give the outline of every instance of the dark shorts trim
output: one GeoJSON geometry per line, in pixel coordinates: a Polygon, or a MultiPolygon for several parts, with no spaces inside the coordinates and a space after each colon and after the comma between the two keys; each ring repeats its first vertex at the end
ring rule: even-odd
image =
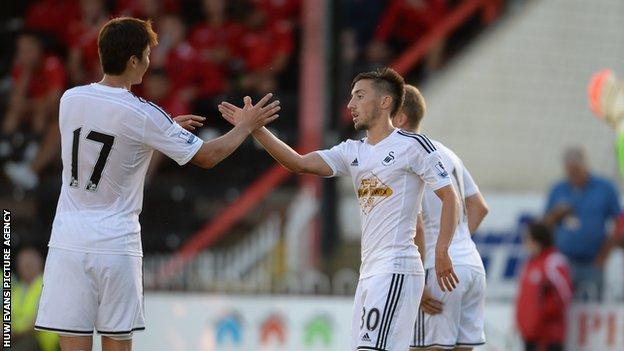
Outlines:
{"type": "Polygon", "coordinates": [[[448,344],[441,344],[435,343],[422,346],[420,346],[410,345],[410,348],[421,349],[425,349],[433,347],[452,349],[456,347],[461,347],[465,346],[467,347],[476,346],[480,346],[485,344],[485,342],[473,343],[462,343],[458,342],[458,343],[452,345],[448,344]]]}
{"type": "Polygon", "coordinates": [[[458,345],[454,344],[450,345],[451,344],[440,344],[434,343],[432,344],[424,345],[420,346],[416,346],[412,345],[409,347],[414,348],[421,349],[425,349],[433,347],[443,348],[447,349],[452,349],[456,347],[458,345]]]}
{"type": "Polygon", "coordinates": [[[464,346],[479,346],[484,345],[487,343],[485,342],[471,343],[467,343],[459,342],[455,345],[459,347],[464,346]]]}
{"type": "Polygon", "coordinates": [[[97,333],[103,335],[121,335],[130,334],[134,332],[135,331],[141,331],[145,330],[145,327],[138,327],[133,329],[129,331],[99,331],[98,329],[97,333]]]}
{"type": "Polygon", "coordinates": [[[89,331],[81,331],[65,329],[52,328],[35,325],[34,329],[38,330],[54,332],[59,333],[67,333],[76,334],[87,335],[91,335],[93,334],[93,330],[89,331]]]}

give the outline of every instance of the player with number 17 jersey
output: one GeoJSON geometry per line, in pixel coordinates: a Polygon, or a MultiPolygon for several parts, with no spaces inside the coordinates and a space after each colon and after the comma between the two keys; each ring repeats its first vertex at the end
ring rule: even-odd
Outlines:
{"type": "Polygon", "coordinates": [[[49,247],[95,253],[124,254],[138,256],[142,255],[139,218],[142,204],[144,179],[154,148],[182,165],[186,164],[202,145],[202,140],[178,125],[158,106],[134,95],[127,90],[95,83],[68,90],[61,99],[59,116],[62,143],[63,181],[49,247]]]}

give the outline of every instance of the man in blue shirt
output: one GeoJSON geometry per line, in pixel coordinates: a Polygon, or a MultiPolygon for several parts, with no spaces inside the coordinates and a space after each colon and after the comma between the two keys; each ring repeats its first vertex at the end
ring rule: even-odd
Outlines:
{"type": "Polygon", "coordinates": [[[601,299],[603,287],[603,269],[602,264],[609,250],[607,235],[607,225],[611,220],[615,220],[620,212],[617,189],[609,180],[599,177],[590,173],[587,167],[583,150],[579,148],[570,148],[565,155],[565,167],[567,175],[567,179],[555,184],[551,190],[546,208],[545,220],[555,227],[555,244],[558,250],[568,258],[572,271],[576,298],[583,297],[601,299]]]}

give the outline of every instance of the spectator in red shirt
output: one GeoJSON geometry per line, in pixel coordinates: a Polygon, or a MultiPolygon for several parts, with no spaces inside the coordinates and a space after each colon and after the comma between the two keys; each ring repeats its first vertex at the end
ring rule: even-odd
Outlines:
{"type": "Polygon", "coordinates": [[[524,238],[524,243],[530,257],[524,266],[520,278],[518,296],[516,306],[516,322],[524,342],[526,351],[554,351],[563,350],[566,328],[566,313],[573,294],[569,267],[564,256],[554,249],[552,233],[547,225],[540,223],[534,223],[528,225],[524,238]]]}
{"type": "Polygon", "coordinates": [[[191,44],[198,49],[201,61],[207,61],[219,66],[223,69],[227,68],[228,62],[232,57],[242,31],[241,25],[231,20],[226,10],[226,4],[225,0],[202,0],[202,10],[206,20],[197,25],[191,30],[190,39],[191,44]]]}
{"type": "Polygon", "coordinates": [[[0,156],[5,157],[10,156],[14,147],[11,136],[17,132],[21,125],[26,124],[30,127],[29,132],[34,136],[35,142],[25,150],[31,150],[35,152],[26,152],[24,163],[18,164],[10,162],[6,164],[4,169],[7,176],[15,183],[27,189],[34,187],[38,181],[38,174],[51,162],[57,157],[60,136],[57,125],[58,121],[57,115],[60,98],[66,86],[66,79],[65,70],[61,61],[58,57],[45,54],[42,42],[35,33],[22,33],[17,40],[17,51],[12,71],[12,78],[13,86],[7,111],[2,124],[2,137],[0,141],[0,156]],[[43,137],[42,147],[37,148],[38,142],[43,137]]]}
{"type": "Polygon", "coordinates": [[[242,90],[260,93],[274,90],[277,86],[277,78],[286,68],[290,60],[294,48],[292,28],[290,23],[284,20],[273,23],[268,22],[268,15],[260,10],[249,13],[246,22],[246,29],[240,41],[240,53],[246,70],[241,79],[242,90]]]}
{"type": "Polygon", "coordinates": [[[172,0],[116,0],[114,12],[119,16],[126,16],[142,18],[157,21],[164,12],[171,13],[175,13],[179,11],[180,1],[172,0]]]}
{"type": "Polygon", "coordinates": [[[16,54],[11,74],[13,87],[11,91],[8,109],[2,125],[2,131],[5,135],[14,133],[22,123],[26,122],[30,123],[30,129],[36,134],[42,134],[48,126],[48,122],[54,117],[58,108],[58,103],[66,85],[66,73],[62,62],[57,56],[45,54],[43,44],[37,35],[26,31],[18,37],[16,54]]]}
{"type": "Polygon", "coordinates": [[[295,26],[295,24],[299,15],[301,4],[301,0],[252,0],[253,4],[262,11],[267,14],[269,23],[275,23],[281,21],[286,21],[295,26]]]}
{"type": "Polygon", "coordinates": [[[69,44],[70,48],[68,60],[68,68],[71,85],[79,85],[89,83],[100,79],[102,75],[99,59],[97,41],[100,29],[106,22],[109,16],[105,8],[103,0],[80,0],[81,18],[70,23],[69,26],[69,44]]]}
{"type": "Polygon", "coordinates": [[[225,72],[219,65],[206,58],[202,58],[197,50],[186,38],[186,28],[181,18],[176,15],[165,15],[159,23],[160,31],[159,45],[152,54],[152,67],[165,69],[171,82],[171,89],[179,94],[180,98],[187,102],[191,101],[197,98],[208,98],[222,92],[226,89],[225,72]]]}
{"type": "Polygon", "coordinates": [[[31,29],[51,33],[58,41],[66,44],[68,42],[67,23],[78,19],[80,15],[80,9],[77,1],[73,0],[42,0],[32,3],[28,8],[25,17],[25,27],[31,29]]]}
{"type": "MultiPolygon", "coordinates": [[[[391,54],[397,55],[403,50],[415,42],[436,25],[445,17],[448,11],[445,0],[392,0],[382,15],[373,41],[369,47],[368,54],[370,60],[375,61],[383,62],[387,60],[391,54]]],[[[428,57],[427,64],[428,68],[435,68],[438,64],[443,46],[443,44],[439,44],[433,49],[428,57]]]]}

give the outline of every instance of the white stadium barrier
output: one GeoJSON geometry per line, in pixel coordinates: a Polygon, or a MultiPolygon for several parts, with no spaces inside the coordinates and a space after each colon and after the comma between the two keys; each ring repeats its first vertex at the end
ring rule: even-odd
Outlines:
{"type": "MultiPolygon", "coordinates": [[[[134,350],[167,351],[235,351],[239,350],[284,351],[349,351],[352,297],[302,296],[262,296],[150,293],[146,295],[147,330],[134,336],[134,350]]],[[[587,304],[575,306],[570,310],[567,351],[624,351],[624,304],[607,304],[587,304]]],[[[522,351],[522,343],[514,327],[514,305],[510,302],[498,302],[488,301],[486,308],[486,330],[487,344],[476,351],[522,351]]]]}

